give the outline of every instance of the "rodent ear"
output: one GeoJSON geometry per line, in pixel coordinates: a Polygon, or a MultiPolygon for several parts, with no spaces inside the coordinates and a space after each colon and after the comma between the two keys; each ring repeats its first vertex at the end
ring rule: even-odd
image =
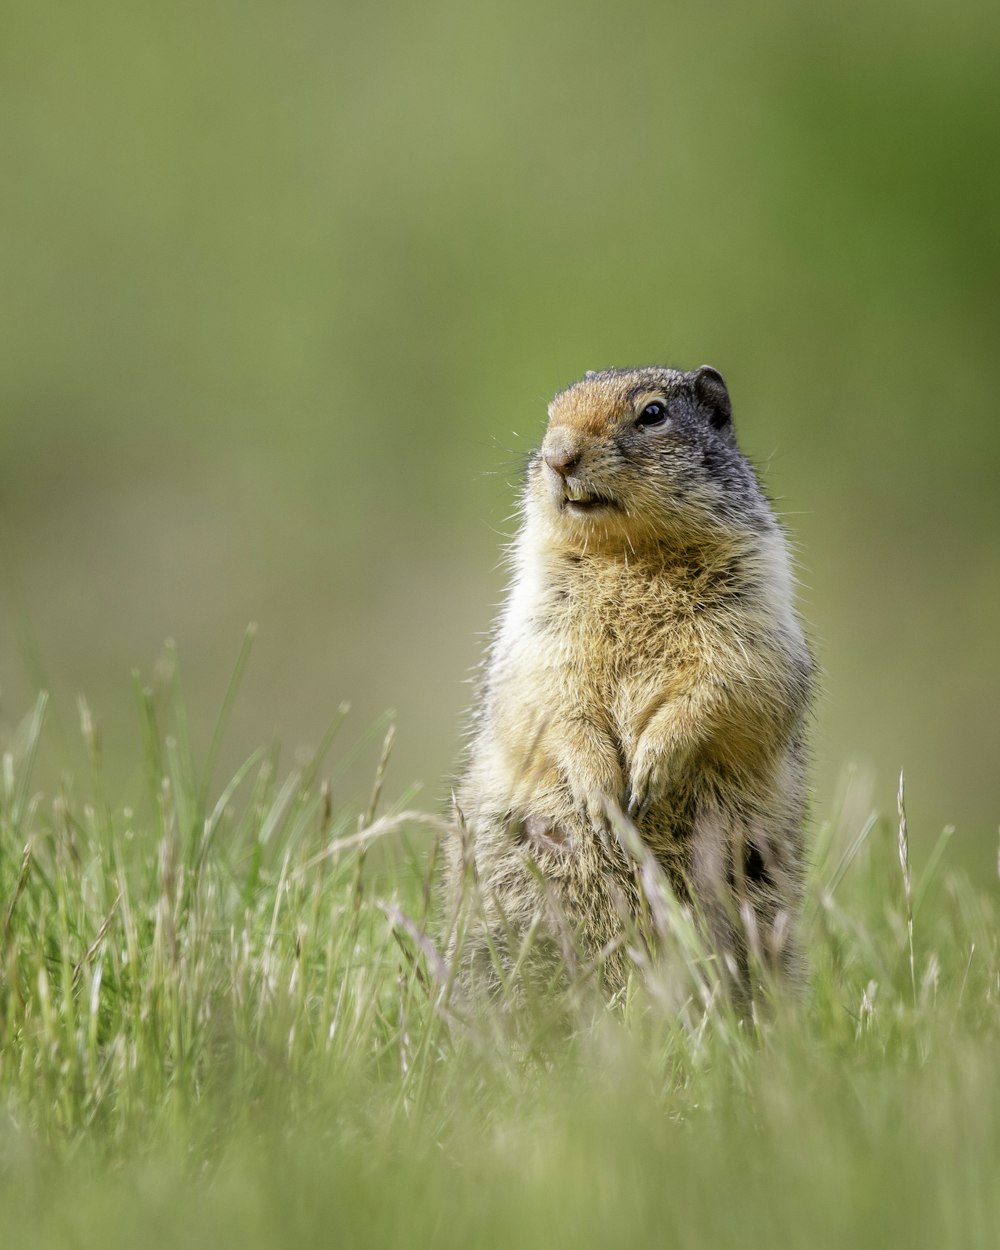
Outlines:
{"type": "Polygon", "coordinates": [[[725,381],[717,370],[705,364],[690,375],[695,393],[699,401],[709,409],[711,424],[717,429],[723,429],[732,423],[732,407],[725,381]]]}

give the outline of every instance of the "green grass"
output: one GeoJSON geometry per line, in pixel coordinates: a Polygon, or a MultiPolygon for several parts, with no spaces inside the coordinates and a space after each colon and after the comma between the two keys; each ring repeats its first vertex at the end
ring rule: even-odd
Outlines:
{"type": "Polygon", "coordinates": [[[819,823],[805,926],[812,978],[801,1001],[773,1001],[752,1027],[738,1024],[714,989],[713,973],[667,904],[662,924],[673,958],[611,1006],[585,992],[471,1012],[449,984],[433,882],[437,818],[379,812],[380,769],[365,813],[332,809],[338,774],[355,767],[334,726],[315,756],[283,768],[276,748],[259,752],[228,782],[211,775],[225,721],[200,762],[189,740],[180,683],[168,672],[152,690],[139,685],[135,780],[124,798],[106,792],[99,727],[81,703],[81,727],[92,764],[87,778],[38,794],[31,773],[46,728],[43,697],[4,750],[0,780],[0,1205],[5,1246],[264,1245],[491,1246],[995,1246],[1000,1240],[1000,1096],[996,1079],[1000,992],[996,884],[980,890],[948,866],[947,843],[904,879],[897,820],[873,817],[850,785],[830,819],[819,823]]]}

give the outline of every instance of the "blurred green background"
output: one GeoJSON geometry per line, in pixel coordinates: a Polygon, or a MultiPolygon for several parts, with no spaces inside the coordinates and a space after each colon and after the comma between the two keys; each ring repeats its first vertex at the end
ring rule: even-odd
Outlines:
{"type": "MultiPolygon", "coordinates": [[[[178,644],[196,740],[205,743],[248,620],[261,627],[228,745],[234,761],[277,730],[288,749],[315,743],[341,699],[354,705],[344,742],[357,741],[387,707],[399,711],[391,792],[423,779],[427,806],[445,795],[471,672],[499,597],[518,466],[543,429],[546,399],[588,368],[653,361],[719,367],[729,381],[744,446],[759,464],[798,545],[805,614],[826,673],[815,738],[819,816],[851,761],[873,772],[877,802],[891,808],[898,768],[907,767],[912,836],[929,839],[947,821],[976,862],[993,857],[998,819],[999,404],[1000,116],[996,96],[1000,11],[985,3],[658,3],[346,4],[94,0],[83,7],[12,0],[0,53],[0,578],[0,720],[16,724],[41,683],[55,696],[47,767],[72,768],[78,691],[88,695],[125,788],[136,734],[129,669],[151,670],[168,636],[178,644]]],[[[336,798],[367,789],[372,766],[364,752],[336,798]]]]}

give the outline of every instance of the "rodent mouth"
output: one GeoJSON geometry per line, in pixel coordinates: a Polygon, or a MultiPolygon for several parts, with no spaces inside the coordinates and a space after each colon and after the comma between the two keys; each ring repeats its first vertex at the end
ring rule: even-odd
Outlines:
{"type": "Polygon", "coordinates": [[[564,488],[564,493],[561,505],[563,509],[575,513],[585,513],[603,509],[617,507],[616,501],[611,497],[567,484],[564,488]]]}
{"type": "Polygon", "coordinates": [[[607,507],[617,507],[615,500],[603,495],[580,495],[573,499],[567,494],[562,501],[562,507],[568,512],[598,512],[607,507]]]}

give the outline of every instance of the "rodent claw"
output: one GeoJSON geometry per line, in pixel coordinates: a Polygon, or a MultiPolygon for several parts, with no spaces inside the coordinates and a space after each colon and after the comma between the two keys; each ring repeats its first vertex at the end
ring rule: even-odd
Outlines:
{"type": "Polygon", "coordinates": [[[641,821],[649,811],[652,803],[652,798],[648,791],[644,796],[639,790],[632,789],[629,794],[627,808],[627,814],[634,823],[641,821]]]}
{"type": "Polygon", "coordinates": [[[609,822],[607,812],[603,804],[596,802],[590,802],[585,805],[582,810],[582,814],[585,820],[594,826],[599,831],[609,829],[609,822]]]}

